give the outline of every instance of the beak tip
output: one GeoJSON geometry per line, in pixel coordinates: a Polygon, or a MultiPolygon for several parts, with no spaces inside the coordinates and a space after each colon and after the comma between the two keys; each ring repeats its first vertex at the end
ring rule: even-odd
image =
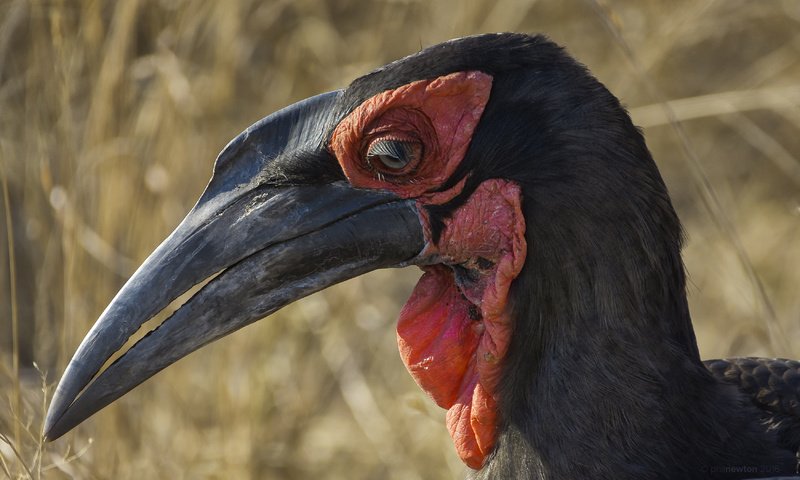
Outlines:
{"type": "Polygon", "coordinates": [[[65,414],[69,408],[71,402],[67,400],[63,390],[64,378],[61,381],[58,385],[52,398],[45,418],[43,440],[46,442],[50,442],[59,438],[70,429],[64,429],[64,422],[65,414]]]}
{"type": "Polygon", "coordinates": [[[63,414],[55,418],[51,418],[52,408],[48,413],[43,430],[43,442],[52,442],[58,439],[72,429],[75,425],[70,425],[65,421],[65,417],[63,414]]]}
{"type": "Polygon", "coordinates": [[[43,443],[48,443],[53,441],[60,437],[55,430],[56,425],[46,422],[44,428],[44,432],[42,436],[43,443]]]}
{"type": "Polygon", "coordinates": [[[50,409],[45,420],[43,438],[43,442],[50,442],[58,438],[61,435],[57,435],[56,427],[58,426],[58,420],[51,417],[54,410],[50,409]]]}

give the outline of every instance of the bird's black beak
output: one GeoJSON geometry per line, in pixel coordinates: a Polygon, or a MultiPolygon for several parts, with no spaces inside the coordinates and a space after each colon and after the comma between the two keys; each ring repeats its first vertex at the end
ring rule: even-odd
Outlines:
{"type": "Polygon", "coordinates": [[[202,197],[174,232],[158,247],[125,284],[83,340],[58,385],[45,422],[45,438],[56,439],[151,376],[195,350],[265,316],[302,297],[371,270],[402,265],[415,257],[425,245],[415,204],[387,192],[357,189],[333,175],[325,184],[315,172],[336,170],[335,159],[325,152],[325,133],[336,120],[335,108],[338,91],[307,99],[261,120],[232,141],[218,157],[213,178],[202,197]],[[139,328],[183,293],[217,273],[215,277],[161,324],[100,373],[101,368],[139,328]]]}

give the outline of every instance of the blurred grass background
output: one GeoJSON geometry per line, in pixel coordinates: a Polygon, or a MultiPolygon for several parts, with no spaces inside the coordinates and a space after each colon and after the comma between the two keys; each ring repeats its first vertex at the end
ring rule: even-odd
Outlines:
{"type": "Polygon", "coordinates": [[[204,188],[217,152],[246,126],[276,109],[306,97],[340,87],[377,66],[449,38],[487,31],[543,32],[565,46],[630,107],[635,123],[642,125],[689,235],[684,258],[691,276],[690,300],[703,357],[740,355],[800,357],[800,1],[688,0],[669,2],[546,0],[455,1],[389,0],[200,1],[196,0],[46,1],[0,0],[0,161],[4,214],[0,226],[0,473],[11,478],[103,478],[450,479],[465,474],[444,427],[444,415],[415,387],[395,352],[394,321],[418,274],[414,270],[376,272],[313,296],[174,365],[57,442],[43,446],[39,440],[46,400],[76,345],[126,278],[183,217],[204,188]]]}

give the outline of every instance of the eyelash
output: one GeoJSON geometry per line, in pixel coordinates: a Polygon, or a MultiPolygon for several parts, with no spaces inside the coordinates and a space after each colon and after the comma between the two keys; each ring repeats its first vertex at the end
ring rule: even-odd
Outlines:
{"type": "Polygon", "coordinates": [[[378,180],[385,180],[385,178],[400,175],[407,175],[415,170],[424,153],[422,145],[419,141],[388,137],[380,137],[369,142],[364,157],[366,163],[378,176],[378,180]]]}

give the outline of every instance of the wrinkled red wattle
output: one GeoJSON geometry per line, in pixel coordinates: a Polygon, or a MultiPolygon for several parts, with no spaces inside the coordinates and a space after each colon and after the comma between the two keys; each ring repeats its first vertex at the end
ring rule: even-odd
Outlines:
{"type": "Polygon", "coordinates": [[[400,314],[397,330],[400,354],[410,373],[421,388],[440,406],[447,409],[447,426],[460,457],[471,468],[480,468],[495,445],[498,419],[497,400],[501,364],[507,350],[512,329],[508,293],[511,283],[523,267],[526,249],[524,219],[521,209],[521,193],[518,184],[505,180],[489,180],[482,183],[465,203],[448,219],[438,243],[434,244],[430,241],[429,223],[420,204],[428,245],[421,255],[435,260],[440,264],[423,267],[424,273],[400,314]],[[462,265],[481,272],[476,283],[459,287],[449,265],[462,265]],[[479,257],[492,262],[492,266],[481,270],[479,257]]]}

